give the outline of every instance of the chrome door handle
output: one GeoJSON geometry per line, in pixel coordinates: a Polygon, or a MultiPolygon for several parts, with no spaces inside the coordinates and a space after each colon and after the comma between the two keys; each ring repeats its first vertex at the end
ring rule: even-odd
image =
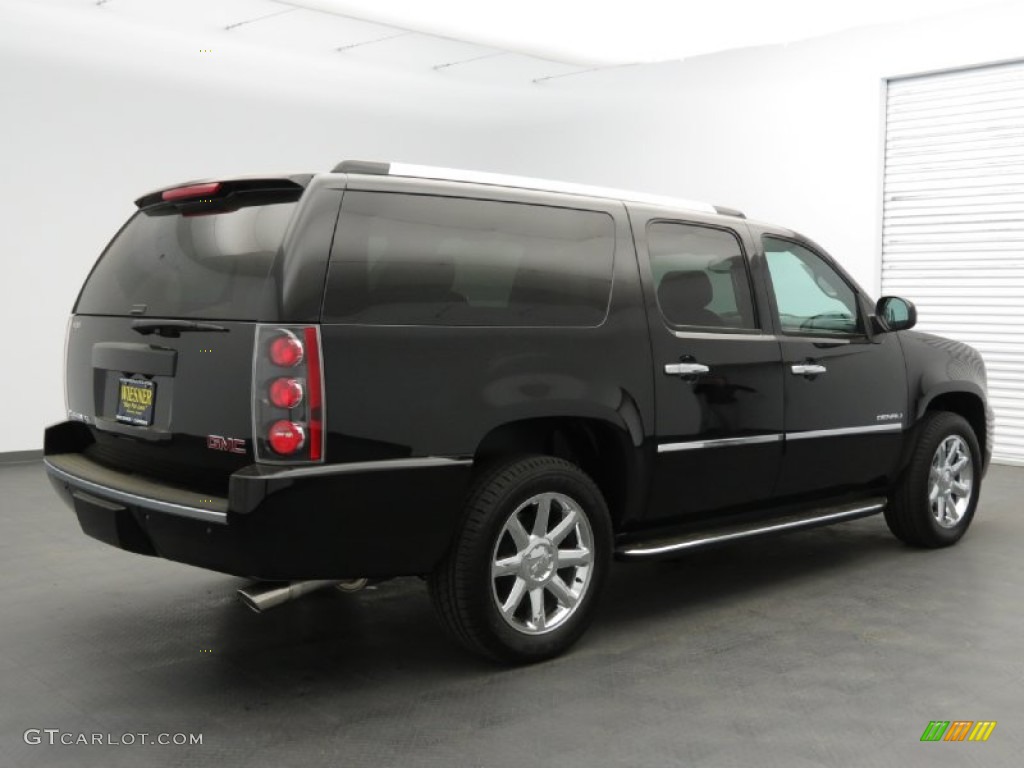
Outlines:
{"type": "Polygon", "coordinates": [[[673,364],[665,364],[664,369],[665,373],[671,375],[680,375],[684,376],[691,375],[701,375],[709,373],[710,370],[708,366],[698,363],[675,363],[673,364]]]}
{"type": "Polygon", "coordinates": [[[826,373],[828,369],[824,365],[808,363],[803,364],[795,364],[791,366],[791,370],[794,375],[812,376],[826,373]]]}

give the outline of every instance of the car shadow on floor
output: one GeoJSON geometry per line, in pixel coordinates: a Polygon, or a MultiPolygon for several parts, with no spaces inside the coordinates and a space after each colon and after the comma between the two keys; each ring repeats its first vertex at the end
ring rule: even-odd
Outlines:
{"type": "MultiPolygon", "coordinates": [[[[333,670],[344,676],[356,668],[363,677],[398,670],[408,673],[460,677],[496,673],[502,668],[473,658],[447,637],[433,613],[424,581],[413,578],[383,582],[353,596],[326,590],[257,616],[239,605],[225,605],[217,620],[216,644],[235,666],[264,675],[276,669],[329,675],[333,670]]],[[[582,642],[591,649],[599,649],[604,635],[617,631],[647,631],[741,601],[764,597],[784,600],[793,586],[812,580],[849,578],[864,582],[880,562],[896,558],[905,548],[892,538],[880,517],[871,520],[697,551],[671,561],[614,564],[594,622],[582,642]]]]}
{"type": "Polygon", "coordinates": [[[324,590],[258,615],[237,602],[233,593],[245,581],[206,574],[188,586],[172,580],[122,591],[126,601],[115,609],[108,604],[67,618],[83,623],[65,628],[95,645],[117,645],[119,665],[131,668],[153,688],[183,706],[219,705],[225,698],[255,707],[272,707],[279,698],[313,704],[350,717],[369,716],[349,709],[368,694],[392,702],[411,695],[442,697],[452,686],[485,684],[493,680],[535,680],[537,675],[587,669],[595,654],[614,653],[624,638],[679,637],[691,626],[704,624],[704,632],[715,632],[711,614],[725,621],[749,619],[749,601],[766,600],[773,604],[790,600],[812,581],[818,591],[832,588],[816,584],[830,580],[840,592],[844,580],[869,581],[879,565],[898,560],[903,548],[888,533],[881,518],[695,552],[676,561],[614,565],[595,620],[581,642],[565,656],[525,671],[506,668],[478,659],[450,640],[433,614],[425,583],[417,578],[397,579],[374,585],[356,595],[324,590]]]}

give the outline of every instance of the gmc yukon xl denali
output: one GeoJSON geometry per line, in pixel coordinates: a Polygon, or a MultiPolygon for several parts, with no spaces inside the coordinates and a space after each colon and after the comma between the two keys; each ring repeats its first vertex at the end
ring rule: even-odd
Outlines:
{"type": "Polygon", "coordinates": [[[914,305],[895,296],[874,301],[816,244],[791,230],[748,220],[736,210],[612,190],[398,164],[345,161],[326,174],[221,179],[183,184],[144,195],[89,274],[69,320],[66,348],[66,420],[45,431],[45,463],[52,485],[74,511],[84,533],[119,548],[253,579],[248,601],[261,608],[321,587],[408,575],[424,576],[442,624],[468,649],[505,662],[531,662],[559,654],[582,635],[613,560],[676,557],[698,547],[882,514],[894,534],[910,546],[934,548],[955,544],[970,526],[991,452],[992,424],[981,357],[966,345],[916,331],[914,305]]]}

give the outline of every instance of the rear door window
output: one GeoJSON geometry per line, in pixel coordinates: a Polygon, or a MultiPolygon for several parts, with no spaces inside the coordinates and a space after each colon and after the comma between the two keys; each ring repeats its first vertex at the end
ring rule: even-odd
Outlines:
{"type": "Polygon", "coordinates": [[[615,222],[603,212],[495,201],[416,195],[349,191],[345,195],[329,272],[324,319],[343,323],[389,325],[523,326],[597,326],[606,316],[611,288],[615,222]]]}
{"type": "Polygon", "coordinates": [[[731,231],[693,224],[658,221],[650,224],[647,229],[648,250],[658,305],[663,317],[671,325],[705,329],[753,329],[757,327],[745,257],[738,237],[731,231]]]}
{"type": "Polygon", "coordinates": [[[230,211],[188,215],[169,205],[141,210],[132,217],[107,248],[85,284],[75,309],[79,314],[248,320],[271,318],[276,310],[276,282],[273,275],[285,234],[297,202],[249,205],[230,211]]]}

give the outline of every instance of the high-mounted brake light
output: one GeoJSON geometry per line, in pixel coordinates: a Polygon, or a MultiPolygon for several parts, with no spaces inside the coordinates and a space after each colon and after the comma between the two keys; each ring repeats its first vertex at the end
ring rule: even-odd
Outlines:
{"type": "Polygon", "coordinates": [[[303,388],[301,382],[294,378],[282,377],[272,381],[269,390],[269,400],[275,407],[292,410],[301,403],[303,396],[303,388]]]}
{"type": "Polygon", "coordinates": [[[270,360],[274,365],[287,368],[293,367],[302,362],[304,355],[303,344],[289,332],[274,339],[271,343],[269,349],[270,360]]]}
{"type": "Polygon", "coordinates": [[[319,326],[313,325],[261,325],[256,327],[252,388],[252,411],[255,454],[257,461],[278,463],[315,462],[323,461],[326,432],[323,373],[319,326]]]}
{"type": "Polygon", "coordinates": [[[175,188],[163,191],[161,195],[162,200],[166,202],[171,202],[196,198],[206,198],[211,197],[217,194],[221,187],[221,182],[212,182],[175,188]]]}

